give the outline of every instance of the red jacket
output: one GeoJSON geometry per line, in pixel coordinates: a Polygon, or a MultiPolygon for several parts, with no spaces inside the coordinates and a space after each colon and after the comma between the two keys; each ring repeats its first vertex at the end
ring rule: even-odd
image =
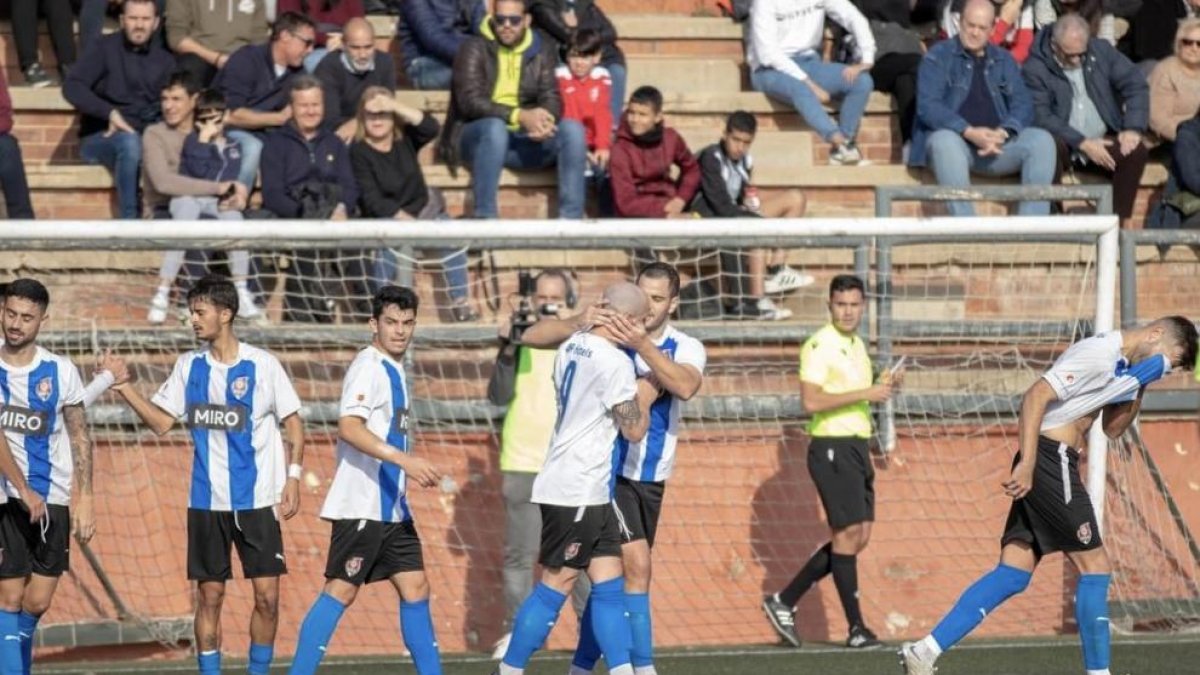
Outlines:
{"type": "Polygon", "coordinates": [[[558,66],[555,73],[563,105],[563,114],[561,118],[579,121],[584,127],[586,135],[586,144],[589,151],[610,149],[612,145],[611,78],[608,70],[600,66],[595,67],[583,80],[575,78],[567,66],[558,66]]]}
{"type": "Polygon", "coordinates": [[[678,197],[689,204],[700,186],[701,174],[697,161],[680,135],[674,130],[663,125],[659,129],[636,141],[626,122],[622,121],[611,154],[609,171],[615,209],[619,217],[659,218],[664,216],[663,207],[673,198],[678,197]],[[671,178],[672,165],[680,168],[677,181],[671,178]],[[646,137],[661,136],[656,143],[646,137]]]}
{"type": "Polygon", "coordinates": [[[315,46],[324,48],[329,32],[340,32],[340,30],[332,30],[334,26],[341,28],[351,19],[365,16],[364,6],[362,0],[342,0],[328,10],[324,8],[328,0],[307,0],[308,8],[306,12],[302,7],[304,0],[278,0],[277,7],[278,15],[290,10],[305,15],[317,24],[316,39],[315,46]]]}
{"type": "Polygon", "coordinates": [[[3,69],[0,69],[0,134],[6,134],[10,132],[13,126],[13,107],[6,80],[3,73],[3,69]]]}

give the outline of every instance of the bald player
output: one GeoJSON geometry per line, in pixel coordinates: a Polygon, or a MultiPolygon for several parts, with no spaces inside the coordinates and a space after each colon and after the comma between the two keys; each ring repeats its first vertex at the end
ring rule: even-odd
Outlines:
{"type": "Polygon", "coordinates": [[[613,448],[619,434],[633,443],[642,440],[649,425],[649,409],[660,393],[648,379],[637,379],[632,360],[621,350],[616,334],[632,332],[634,326],[644,321],[650,310],[648,299],[638,286],[624,281],[605,288],[604,299],[615,315],[609,319],[614,327],[598,326],[575,333],[558,348],[553,373],[557,398],[557,417],[545,463],[533,485],[532,501],[541,507],[542,529],[539,562],[543,568],[542,579],[516,613],[510,645],[495,673],[502,675],[522,674],[532,654],[544,644],[578,575],[585,570],[593,585],[591,598],[593,631],[612,675],[633,675],[630,654],[631,631],[625,608],[620,526],[613,502],[613,448]]]}
{"type": "Polygon", "coordinates": [[[390,90],[395,90],[396,76],[394,63],[386,53],[375,50],[375,31],[366,19],[359,17],[347,21],[343,28],[343,49],[329,52],[312,73],[321,81],[325,99],[325,118],[323,124],[332,129],[346,144],[353,140],[356,128],[356,111],[363,93],[370,86],[380,86],[390,90]]]}

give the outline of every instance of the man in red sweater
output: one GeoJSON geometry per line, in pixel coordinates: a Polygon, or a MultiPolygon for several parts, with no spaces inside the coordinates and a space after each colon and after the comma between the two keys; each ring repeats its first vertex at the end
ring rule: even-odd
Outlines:
{"type": "Polygon", "coordinates": [[[691,217],[684,210],[699,188],[701,177],[698,163],[679,134],[664,125],[662,112],[663,102],[661,91],[653,87],[644,86],[633,91],[611,153],[609,172],[616,215],[627,218],[672,218],[691,217]],[[678,167],[679,173],[677,180],[671,177],[672,166],[678,167]]]}
{"type": "Polygon", "coordinates": [[[0,68],[0,184],[4,195],[7,219],[30,219],[34,218],[20,147],[16,138],[10,133],[13,126],[13,107],[7,83],[0,68]]]}

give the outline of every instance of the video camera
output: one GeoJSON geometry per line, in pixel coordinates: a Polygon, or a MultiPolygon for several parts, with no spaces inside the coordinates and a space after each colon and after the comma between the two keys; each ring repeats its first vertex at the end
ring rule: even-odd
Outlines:
{"type": "Polygon", "coordinates": [[[510,342],[519,344],[524,331],[536,322],[539,314],[543,316],[556,316],[559,312],[559,307],[557,303],[547,303],[538,308],[534,304],[534,297],[536,293],[536,277],[526,270],[519,270],[518,275],[518,291],[519,299],[517,307],[512,316],[509,338],[510,342]]]}

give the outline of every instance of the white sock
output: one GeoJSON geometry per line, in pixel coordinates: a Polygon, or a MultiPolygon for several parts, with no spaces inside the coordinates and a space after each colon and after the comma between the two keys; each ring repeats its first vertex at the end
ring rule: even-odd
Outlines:
{"type": "Polygon", "coordinates": [[[648,666],[642,666],[634,668],[634,675],[658,675],[653,665],[648,666]]]}
{"type": "Polygon", "coordinates": [[[928,635],[915,645],[914,650],[921,659],[932,662],[939,657],[943,650],[932,635],[928,635]]]}
{"type": "Polygon", "coordinates": [[[1087,675],[1111,675],[1110,670],[1106,668],[1101,670],[1086,670],[1087,675]]]}
{"type": "Polygon", "coordinates": [[[568,675],[592,675],[593,670],[586,670],[576,665],[572,664],[568,675]]]}
{"type": "Polygon", "coordinates": [[[608,672],[611,675],[634,675],[634,671],[631,664],[626,664],[614,668],[610,668],[608,672]]]}
{"type": "Polygon", "coordinates": [[[501,662],[498,667],[499,675],[523,675],[524,671],[523,669],[513,667],[501,662]]]}

